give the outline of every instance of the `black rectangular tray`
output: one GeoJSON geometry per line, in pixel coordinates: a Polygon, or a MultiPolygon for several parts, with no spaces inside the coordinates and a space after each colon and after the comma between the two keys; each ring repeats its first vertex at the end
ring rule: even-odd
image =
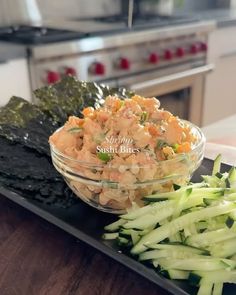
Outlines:
{"type": "MultiPolygon", "coordinates": [[[[152,268],[142,264],[127,255],[120,252],[114,243],[108,241],[104,241],[101,237],[104,231],[104,226],[110,223],[116,219],[116,216],[101,212],[89,206],[81,201],[77,204],[67,209],[58,208],[52,205],[45,205],[38,202],[27,199],[17,194],[2,187],[0,187],[0,194],[29,210],[48,221],[95,248],[116,260],[166,290],[175,295],[192,295],[196,294],[196,288],[189,286],[185,281],[172,281],[167,279],[160,275],[152,268]]],[[[209,174],[211,173],[213,163],[212,160],[204,159],[200,168],[194,173],[193,181],[200,181],[200,175],[209,174]]],[[[224,295],[236,295],[236,285],[232,284],[227,284],[224,288],[224,295]]],[[[228,171],[230,167],[224,164],[222,167],[222,171],[228,171]]]]}

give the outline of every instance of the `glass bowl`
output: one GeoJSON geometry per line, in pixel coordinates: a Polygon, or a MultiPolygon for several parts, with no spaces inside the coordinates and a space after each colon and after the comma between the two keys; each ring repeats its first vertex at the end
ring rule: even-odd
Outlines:
{"type": "Polygon", "coordinates": [[[182,185],[189,181],[193,173],[200,165],[204,155],[205,138],[200,128],[189,122],[182,120],[190,126],[192,132],[196,137],[196,141],[191,152],[178,154],[175,158],[157,162],[151,165],[113,165],[109,164],[96,165],[71,158],[57,150],[53,144],[50,144],[51,154],[53,164],[56,169],[64,178],[67,184],[75,194],[79,198],[90,205],[102,211],[115,214],[123,214],[134,202],[140,206],[144,205],[142,199],[145,195],[149,195],[158,192],[166,192],[172,190],[174,184],[182,185]],[[103,175],[110,175],[113,173],[119,173],[121,176],[121,181],[117,182],[112,181],[103,175]],[[125,175],[129,172],[134,173],[139,180],[132,184],[125,175]]]}

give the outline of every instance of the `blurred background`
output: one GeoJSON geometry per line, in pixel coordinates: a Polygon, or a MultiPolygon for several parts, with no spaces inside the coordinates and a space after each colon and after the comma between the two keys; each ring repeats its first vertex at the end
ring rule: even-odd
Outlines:
{"type": "Polygon", "coordinates": [[[70,75],[82,80],[106,84],[112,87],[126,87],[145,96],[155,96],[159,98],[163,107],[184,118],[188,119],[201,126],[207,125],[236,113],[236,0],[73,0],[0,0],[0,106],[6,104],[11,96],[16,95],[36,103],[33,93],[34,89],[55,83],[65,76],[70,75]]]}

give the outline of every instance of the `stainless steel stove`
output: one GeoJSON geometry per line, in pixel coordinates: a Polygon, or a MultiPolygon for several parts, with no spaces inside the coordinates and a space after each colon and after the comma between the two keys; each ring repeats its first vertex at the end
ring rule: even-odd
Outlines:
{"type": "Polygon", "coordinates": [[[132,29],[127,27],[127,19],[118,17],[87,19],[75,21],[55,23],[48,23],[42,28],[32,28],[26,27],[12,28],[12,39],[11,32],[0,35],[1,40],[23,44],[27,50],[32,89],[48,84],[55,83],[64,75],[76,75],[80,80],[95,81],[113,86],[130,88],[145,96],[159,96],[163,106],[185,118],[200,124],[201,120],[200,112],[202,105],[204,74],[212,69],[212,65],[207,65],[208,34],[214,27],[214,22],[204,22],[186,17],[161,17],[147,15],[134,21],[132,29]]]}

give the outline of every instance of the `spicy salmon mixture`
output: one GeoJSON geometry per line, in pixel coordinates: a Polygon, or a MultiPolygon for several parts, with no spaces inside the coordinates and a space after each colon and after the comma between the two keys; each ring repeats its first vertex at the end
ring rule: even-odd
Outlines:
{"type": "MultiPolygon", "coordinates": [[[[49,140],[51,145],[61,153],[68,157],[78,161],[75,169],[84,176],[96,180],[105,180],[118,183],[122,189],[118,192],[112,188],[81,184],[74,181],[71,185],[76,186],[86,197],[93,198],[95,193],[99,203],[103,205],[107,205],[116,203],[116,207],[122,207],[130,205],[132,201],[142,197],[137,195],[137,190],[131,189],[132,185],[138,183],[155,179],[159,179],[169,171],[158,168],[166,160],[174,159],[178,154],[191,152],[196,142],[196,138],[189,125],[169,112],[160,108],[160,103],[158,99],[154,98],[146,98],[136,95],[129,99],[122,100],[115,96],[108,96],[102,108],[96,109],[90,107],[83,109],[83,119],[71,116],[62,128],[54,133],[49,140]],[[98,169],[88,169],[88,166],[96,166],[98,169]]],[[[145,193],[152,193],[155,188],[151,186],[145,193]]],[[[174,161],[171,169],[180,169],[181,167],[174,166],[174,161]]]]}

